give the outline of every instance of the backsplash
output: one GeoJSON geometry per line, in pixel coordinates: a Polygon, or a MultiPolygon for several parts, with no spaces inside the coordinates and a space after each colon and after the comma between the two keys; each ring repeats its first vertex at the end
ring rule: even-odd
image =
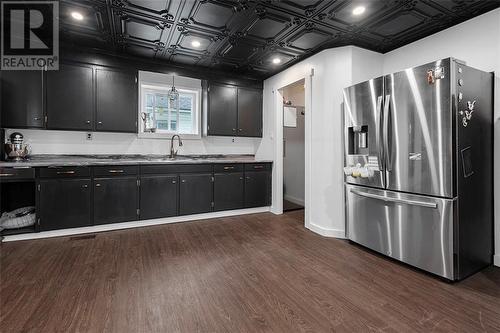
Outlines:
{"type": "MultiPolygon", "coordinates": [[[[169,154],[170,150],[170,139],[150,139],[138,138],[137,134],[123,133],[114,133],[92,132],[92,140],[86,140],[87,132],[41,130],[27,129],[6,129],[6,138],[13,132],[21,132],[24,136],[25,142],[31,146],[32,154],[169,154]]],[[[260,138],[204,137],[200,139],[183,139],[183,145],[179,150],[179,154],[255,154],[261,142],[260,138]]]]}

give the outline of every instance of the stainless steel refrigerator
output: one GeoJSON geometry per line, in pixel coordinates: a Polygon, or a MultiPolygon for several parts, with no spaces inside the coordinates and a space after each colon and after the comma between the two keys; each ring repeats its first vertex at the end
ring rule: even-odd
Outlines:
{"type": "Polygon", "coordinates": [[[450,280],[459,280],[491,264],[493,255],[493,198],[492,153],[493,75],[470,67],[452,58],[448,58],[367,81],[344,89],[345,163],[346,223],[347,235],[350,240],[388,256],[450,280]]]}

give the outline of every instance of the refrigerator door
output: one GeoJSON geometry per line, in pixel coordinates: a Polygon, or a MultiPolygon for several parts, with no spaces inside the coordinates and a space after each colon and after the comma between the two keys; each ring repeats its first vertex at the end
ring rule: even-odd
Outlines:
{"type": "Polygon", "coordinates": [[[379,77],[344,89],[344,129],[345,135],[344,140],[345,154],[344,163],[345,179],[347,183],[357,184],[381,188],[385,187],[383,168],[382,142],[381,129],[382,124],[381,117],[383,97],[383,77],[379,77]]]}
{"type": "Polygon", "coordinates": [[[364,246],[393,258],[449,279],[454,279],[453,253],[453,218],[456,207],[454,199],[441,199],[362,187],[350,185],[346,185],[347,214],[347,234],[349,239],[364,246]]]}
{"type": "Polygon", "coordinates": [[[450,59],[446,59],[385,76],[384,118],[383,131],[384,150],[386,154],[386,169],[387,189],[449,198],[453,197],[453,140],[450,79],[451,75],[450,66],[450,59]]]}

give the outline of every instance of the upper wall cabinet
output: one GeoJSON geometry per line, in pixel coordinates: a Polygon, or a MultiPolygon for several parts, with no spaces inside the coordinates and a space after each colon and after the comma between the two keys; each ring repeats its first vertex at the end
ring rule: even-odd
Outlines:
{"type": "Polygon", "coordinates": [[[248,137],[262,137],[262,91],[260,90],[243,88],[238,88],[238,135],[248,137]]]}
{"type": "Polygon", "coordinates": [[[137,80],[136,73],[102,68],[96,69],[96,131],[127,132],[137,133],[137,123],[138,117],[137,110],[138,106],[137,93],[137,80]]]}
{"type": "Polygon", "coordinates": [[[61,64],[59,71],[47,71],[47,129],[78,130],[92,130],[93,126],[94,95],[93,90],[93,68],[89,65],[61,64]]]}
{"type": "Polygon", "coordinates": [[[208,135],[215,136],[231,136],[262,137],[262,91],[256,89],[209,83],[208,92],[208,135]]]}
{"type": "Polygon", "coordinates": [[[208,118],[208,135],[237,136],[237,88],[233,86],[214,84],[210,84],[208,90],[208,99],[209,103],[208,118]]]}
{"type": "Polygon", "coordinates": [[[9,128],[44,128],[43,95],[43,71],[1,71],[1,120],[0,127],[9,128]]]}

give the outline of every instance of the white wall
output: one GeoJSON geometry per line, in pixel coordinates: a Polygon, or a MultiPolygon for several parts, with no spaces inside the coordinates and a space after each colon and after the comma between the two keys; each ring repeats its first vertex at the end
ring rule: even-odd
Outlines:
{"type": "MultiPolygon", "coordinates": [[[[170,140],[164,139],[139,139],[136,134],[116,133],[103,133],[97,132],[93,133],[93,141],[86,140],[86,132],[37,130],[29,130],[25,129],[15,130],[8,129],[6,133],[7,138],[13,131],[21,132],[25,137],[26,142],[31,145],[33,154],[161,154],[165,155],[170,153],[170,140]]],[[[202,139],[192,140],[183,140],[183,147],[180,147],[178,154],[255,154],[260,142],[259,138],[237,138],[215,137],[203,137],[202,139]]]]}
{"type": "Polygon", "coordinates": [[[382,73],[382,59],[380,54],[351,46],[325,50],[306,59],[264,81],[264,135],[262,143],[257,152],[257,157],[276,159],[273,174],[273,199],[272,212],[280,213],[280,194],[283,174],[281,161],[274,156],[282,156],[282,145],[277,143],[282,141],[282,120],[276,112],[279,107],[278,89],[306,77],[306,120],[306,164],[306,181],[309,173],[310,181],[310,197],[306,186],[306,227],[326,236],[345,237],[343,181],[342,119],[341,113],[342,89],[352,84],[354,73],[357,80],[365,80],[382,73]],[[311,69],[314,69],[314,76],[310,77],[311,69]],[[378,59],[378,66],[373,65],[378,59]],[[308,139],[310,146],[308,154],[308,139]]]}
{"type": "MultiPolygon", "coordinates": [[[[384,53],[383,70],[386,74],[447,57],[453,57],[465,61],[467,65],[486,71],[495,71],[495,88],[494,139],[494,167],[496,176],[500,169],[500,8],[435,34],[385,54],[384,53]]],[[[497,176],[494,181],[495,192],[494,196],[495,216],[495,264],[500,267],[500,177],[497,176]]]]}

